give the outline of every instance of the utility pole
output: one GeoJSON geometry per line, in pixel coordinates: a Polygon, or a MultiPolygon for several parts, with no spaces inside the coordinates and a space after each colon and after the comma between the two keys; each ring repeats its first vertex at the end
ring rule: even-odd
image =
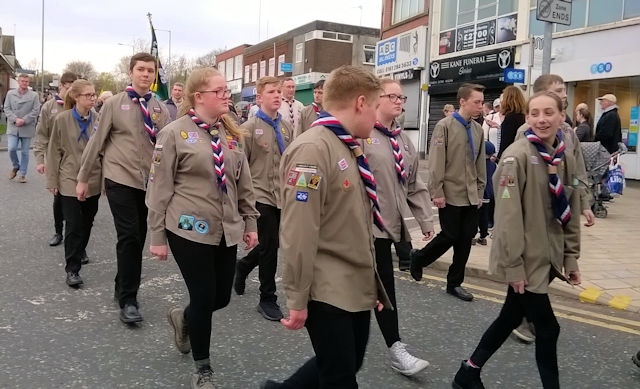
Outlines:
{"type": "Polygon", "coordinates": [[[551,59],[552,45],[552,41],[553,23],[549,22],[545,22],[544,38],[543,43],[542,73],[543,74],[550,74],[551,59]]]}
{"type": "Polygon", "coordinates": [[[41,38],[41,91],[44,95],[44,26],[45,4],[44,0],[42,0],[42,22],[41,31],[42,29],[41,38]]]}

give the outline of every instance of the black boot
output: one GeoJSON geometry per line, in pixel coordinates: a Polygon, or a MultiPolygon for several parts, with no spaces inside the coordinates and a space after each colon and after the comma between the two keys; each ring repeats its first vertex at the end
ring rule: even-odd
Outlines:
{"type": "Polygon", "coordinates": [[[452,383],[452,387],[455,389],[485,389],[480,377],[481,368],[475,368],[468,364],[467,360],[462,361],[460,368],[456,374],[452,383]]]}
{"type": "Polygon", "coordinates": [[[421,261],[418,257],[420,250],[412,249],[409,256],[410,260],[410,273],[412,277],[413,277],[415,281],[421,281],[422,277],[423,265],[422,267],[421,261]]]}

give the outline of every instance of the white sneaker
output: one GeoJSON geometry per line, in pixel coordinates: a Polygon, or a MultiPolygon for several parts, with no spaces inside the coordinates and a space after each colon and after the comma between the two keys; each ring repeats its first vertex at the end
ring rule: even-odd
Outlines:
{"type": "Polygon", "coordinates": [[[430,365],[428,361],[417,358],[409,353],[406,349],[406,344],[396,341],[389,349],[392,369],[406,376],[412,376],[430,365]]]}
{"type": "Polygon", "coordinates": [[[523,319],[522,323],[515,329],[512,332],[516,337],[519,340],[524,343],[529,344],[533,343],[535,340],[535,335],[533,325],[529,323],[526,319],[523,319]]]}

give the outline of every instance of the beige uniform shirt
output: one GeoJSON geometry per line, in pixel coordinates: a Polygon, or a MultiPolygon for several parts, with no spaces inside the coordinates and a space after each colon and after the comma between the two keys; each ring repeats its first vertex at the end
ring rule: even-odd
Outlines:
{"type": "Polygon", "coordinates": [[[380,231],[378,227],[373,226],[373,233],[376,238],[384,238],[399,242],[403,236],[405,241],[410,241],[411,237],[405,219],[414,216],[423,233],[433,230],[432,204],[428,190],[418,173],[418,157],[414,146],[403,131],[396,137],[404,160],[406,176],[405,184],[400,183],[395,167],[395,158],[388,136],[375,128],[369,138],[359,141],[368,160],[377,185],[376,191],[386,231],[380,231]]]}
{"type": "Polygon", "coordinates": [[[212,245],[219,245],[223,236],[228,247],[241,243],[244,232],[257,232],[256,220],[259,214],[255,208],[250,172],[245,154],[239,149],[240,145],[237,140],[228,135],[224,127],[219,129],[224,159],[227,192],[226,194],[218,187],[211,146],[211,135],[196,125],[189,116],[185,115],[165,127],[158,136],[154,151],[146,197],[146,203],[149,210],[148,223],[152,245],[166,245],[165,229],[191,241],[212,245]]]}
{"type": "MultiPolygon", "coordinates": [[[[96,135],[91,138],[82,156],[81,167],[77,177],[78,181],[86,182],[98,155],[103,153],[103,176],[117,183],[141,190],[146,190],[154,147],[144,126],[143,116],[139,105],[133,102],[126,92],[122,92],[106,100],[101,109],[96,135]]],[[[166,106],[153,97],[147,104],[153,123],[160,130],[171,121],[166,106]]]]}
{"type": "Polygon", "coordinates": [[[281,106],[278,111],[282,116],[282,121],[287,122],[293,131],[293,136],[296,137],[301,131],[300,115],[302,110],[303,110],[304,106],[300,101],[294,99],[291,103],[283,98],[281,106]],[[291,117],[291,110],[293,113],[293,120],[291,117]]]}
{"type": "Polygon", "coordinates": [[[357,162],[351,151],[333,132],[322,126],[316,126],[301,135],[284,154],[280,170],[283,206],[280,233],[280,243],[284,256],[284,285],[289,309],[299,310],[306,309],[310,300],[323,302],[350,312],[372,310],[378,299],[389,309],[391,305],[377,274],[374,253],[372,207],[359,173],[357,162]]]}
{"type": "Polygon", "coordinates": [[[490,255],[490,272],[504,276],[507,282],[525,280],[528,284],[525,289],[534,293],[547,293],[550,276],[561,276],[566,273],[578,270],[578,261],[580,250],[580,207],[579,190],[570,184],[576,173],[576,162],[572,154],[565,151],[564,159],[558,167],[558,174],[564,185],[565,192],[572,211],[572,218],[564,229],[554,218],[549,187],[547,163],[542,159],[535,146],[526,139],[520,139],[507,148],[504,153],[494,176],[495,200],[495,236],[490,255]]]}
{"type": "Polygon", "coordinates": [[[58,103],[54,98],[42,104],[36,128],[36,134],[33,146],[33,150],[37,165],[45,164],[45,154],[47,150],[50,137],[56,115],[64,110],[63,105],[58,103]]]}
{"type": "MultiPolygon", "coordinates": [[[[281,182],[278,174],[280,165],[281,156],[275,133],[273,127],[257,117],[253,117],[245,122],[241,127],[247,132],[243,143],[251,171],[255,196],[255,201],[276,207],[281,209],[280,192],[281,182]]],[[[286,148],[293,139],[293,130],[287,122],[281,119],[281,132],[284,142],[286,148]]]]}
{"type": "MultiPolygon", "coordinates": [[[[576,170],[575,181],[570,183],[578,188],[581,202],[580,209],[582,211],[591,209],[591,202],[592,200],[589,187],[589,181],[587,176],[585,163],[580,142],[575,132],[567,123],[563,122],[561,125],[563,136],[563,140],[567,150],[564,152],[572,154],[576,162],[576,170]]],[[[529,125],[525,123],[518,129],[515,140],[518,140],[525,137],[524,134],[529,127],[529,125]]]]}
{"type": "MultiPolygon", "coordinates": [[[[47,139],[48,147],[46,154],[46,188],[58,188],[59,193],[64,196],[76,197],[77,177],[83,152],[88,144],[88,140],[84,136],[78,140],[81,131],[79,125],[72,114],[72,110],[66,110],[57,114],[53,123],[50,135],[47,139]]],[[[99,154],[94,162],[92,170],[88,176],[88,189],[87,198],[100,194],[102,186],[102,168],[101,157],[99,154]]],[[[97,115],[92,111],[91,120],[87,129],[87,133],[90,137],[94,137],[97,126],[97,115]]]]}
{"type": "MultiPolygon", "coordinates": [[[[314,107],[311,103],[303,108],[300,114],[300,133],[304,132],[310,128],[312,123],[318,118],[318,113],[314,109],[314,107]]],[[[321,111],[323,107],[319,106],[319,110],[321,111]]]]}
{"type": "Polygon", "coordinates": [[[452,116],[439,120],[433,131],[428,161],[428,185],[432,198],[438,198],[445,197],[446,203],[451,205],[458,206],[478,205],[482,199],[486,180],[486,172],[485,149],[483,133],[481,126],[473,120],[470,121],[474,148],[475,160],[472,156],[466,129],[461,123],[452,116]]]}

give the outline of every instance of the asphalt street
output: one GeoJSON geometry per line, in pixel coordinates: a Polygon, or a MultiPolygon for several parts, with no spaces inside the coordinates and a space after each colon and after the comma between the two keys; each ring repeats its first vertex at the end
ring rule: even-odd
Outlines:
{"type": "MultiPolygon", "coordinates": [[[[166,317],[167,308],[187,303],[186,289],[174,260],[160,263],[146,257],[143,264],[143,278],[139,298],[145,321],[137,327],[124,326],[118,319],[118,310],[113,301],[113,279],[115,272],[115,231],[106,198],[102,198],[88,250],[91,262],[80,271],[86,284],[77,291],[64,284],[63,246],[51,248],[46,243],[53,231],[50,194],[44,189],[44,181],[31,166],[26,185],[7,180],[5,174],[10,168],[8,154],[0,151],[0,195],[4,203],[0,209],[0,388],[187,388],[193,367],[191,355],[181,355],[173,346],[166,317]]],[[[411,352],[430,361],[431,366],[411,379],[390,370],[386,348],[372,314],[371,335],[364,365],[358,377],[361,388],[447,388],[461,361],[471,353],[483,332],[498,313],[506,286],[485,280],[468,278],[467,283],[477,298],[473,303],[462,302],[444,293],[443,274],[429,269],[425,282],[415,283],[404,273],[396,273],[401,333],[411,352]]],[[[265,379],[284,379],[313,354],[305,330],[290,332],[277,323],[265,321],[255,310],[258,297],[257,272],[250,275],[245,296],[233,295],[229,307],[214,314],[211,354],[217,385],[222,388],[255,388],[265,379]]],[[[567,388],[640,388],[640,370],[631,363],[631,355],[640,349],[640,324],[637,315],[556,297],[553,302],[562,328],[558,346],[562,387],[567,388]]],[[[482,375],[487,388],[541,388],[535,364],[534,346],[522,344],[509,339],[485,368],[482,375]]]]}

